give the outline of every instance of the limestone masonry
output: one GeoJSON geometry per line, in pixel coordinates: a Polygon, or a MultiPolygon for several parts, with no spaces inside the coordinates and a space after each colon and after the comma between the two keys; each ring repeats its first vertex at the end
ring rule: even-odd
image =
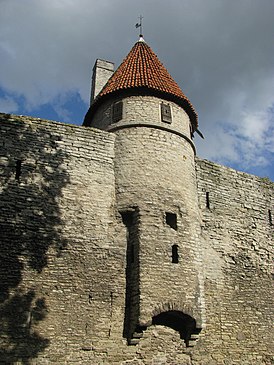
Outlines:
{"type": "Polygon", "coordinates": [[[91,104],[82,126],[69,125],[37,118],[0,114],[0,208],[0,364],[187,365],[273,365],[273,285],[271,277],[273,261],[274,185],[271,181],[244,173],[197,158],[193,138],[198,129],[197,115],[192,105],[147,44],[141,37],[117,70],[110,61],[97,60],[93,72],[91,104]]]}

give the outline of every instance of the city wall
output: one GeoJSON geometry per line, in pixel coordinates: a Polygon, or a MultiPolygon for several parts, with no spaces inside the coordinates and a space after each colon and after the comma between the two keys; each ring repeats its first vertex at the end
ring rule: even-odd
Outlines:
{"type": "MultiPolygon", "coordinates": [[[[196,165],[200,228],[197,236],[200,240],[203,294],[205,325],[193,347],[187,347],[177,332],[170,328],[153,324],[147,328],[136,346],[128,345],[124,333],[126,293],[126,251],[127,231],[116,203],[115,172],[115,135],[107,132],[33,118],[1,114],[0,129],[0,170],[1,188],[0,193],[1,223],[0,248],[0,322],[0,364],[139,364],[224,365],[247,364],[270,365],[273,352],[272,333],[273,293],[271,274],[273,235],[273,183],[265,179],[246,174],[197,158],[196,165]]],[[[157,297],[157,284],[154,278],[161,279],[162,266],[154,261],[151,286],[146,283],[153,296],[157,297]]],[[[169,259],[167,253],[154,237],[152,251],[169,259]]],[[[166,229],[163,215],[158,215],[158,224],[151,236],[166,229]]],[[[150,218],[144,210],[139,218],[149,222],[150,218]]],[[[159,139],[160,132],[151,133],[151,139],[159,139]]],[[[186,249],[181,257],[183,262],[188,259],[186,249]]],[[[155,192],[155,202],[162,202],[155,192]]],[[[179,234],[179,240],[184,241],[183,234],[179,234]]],[[[176,236],[174,232],[169,232],[170,237],[176,236]]],[[[171,285],[177,286],[174,278],[171,285]]]]}

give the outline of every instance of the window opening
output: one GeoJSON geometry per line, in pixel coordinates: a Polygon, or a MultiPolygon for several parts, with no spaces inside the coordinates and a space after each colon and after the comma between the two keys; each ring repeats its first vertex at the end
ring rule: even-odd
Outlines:
{"type": "Polygon", "coordinates": [[[170,123],[172,122],[171,109],[170,105],[168,104],[166,104],[162,103],[161,106],[161,121],[163,122],[170,123]]]}
{"type": "Polygon", "coordinates": [[[209,196],[209,192],[206,192],[206,208],[210,209],[210,203],[209,196]]]}
{"type": "Polygon", "coordinates": [[[177,215],[174,213],[168,212],[167,211],[165,215],[166,219],[166,224],[168,225],[175,230],[177,230],[177,215]]]}
{"type": "Polygon", "coordinates": [[[273,223],[271,210],[268,210],[269,222],[269,223],[272,227],[273,223]]]}
{"type": "Polygon", "coordinates": [[[172,263],[179,263],[178,245],[174,244],[172,247],[172,263]]]}
{"type": "Polygon", "coordinates": [[[123,224],[128,228],[129,228],[133,225],[134,211],[122,211],[124,212],[120,212],[120,213],[122,217],[123,224]]]}
{"type": "Polygon", "coordinates": [[[115,123],[121,120],[122,119],[123,109],[123,105],[122,101],[121,101],[114,103],[112,107],[112,123],[115,123]]]}
{"type": "Polygon", "coordinates": [[[17,160],[16,163],[16,167],[15,178],[18,182],[19,180],[21,175],[22,169],[22,160],[17,160]]]}

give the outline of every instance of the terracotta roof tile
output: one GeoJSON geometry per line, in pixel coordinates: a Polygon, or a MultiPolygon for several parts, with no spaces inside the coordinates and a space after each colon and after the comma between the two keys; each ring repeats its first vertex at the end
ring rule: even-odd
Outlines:
{"type": "Polygon", "coordinates": [[[193,107],[178,85],[169,74],[167,70],[159,60],[155,53],[151,49],[144,41],[137,41],[127,56],[109,80],[97,97],[94,103],[96,105],[98,101],[111,94],[120,92],[131,89],[141,88],[147,90],[149,94],[151,92],[164,93],[163,98],[167,97],[183,107],[188,114],[195,128],[197,128],[197,115],[193,107]]]}

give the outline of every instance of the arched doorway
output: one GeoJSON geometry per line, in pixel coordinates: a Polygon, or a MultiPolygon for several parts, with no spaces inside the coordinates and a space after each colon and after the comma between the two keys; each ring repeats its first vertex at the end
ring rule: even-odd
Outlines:
{"type": "Polygon", "coordinates": [[[179,332],[181,340],[183,339],[187,347],[190,346],[190,340],[195,340],[201,329],[197,328],[195,319],[188,315],[180,311],[174,310],[169,311],[163,312],[153,317],[152,322],[153,325],[162,325],[173,329],[179,332]]]}

